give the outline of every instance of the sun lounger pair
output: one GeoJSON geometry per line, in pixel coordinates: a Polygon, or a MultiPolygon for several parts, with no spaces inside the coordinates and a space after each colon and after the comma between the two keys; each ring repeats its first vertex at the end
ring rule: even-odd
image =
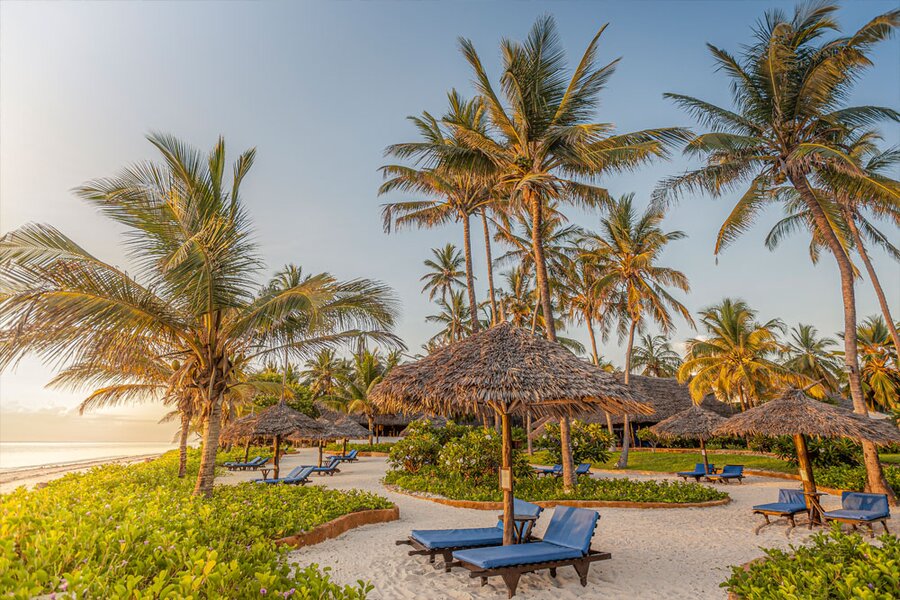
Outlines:
{"type": "Polygon", "coordinates": [[[779,489],[778,502],[758,505],[752,507],[753,514],[758,514],[763,515],[765,519],[765,523],[756,528],[755,532],[757,535],[762,528],[772,524],[769,517],[773,516],[781,518],[786,518],[790,525],[786,533],[788,536],[795,526],[796,528],[795,515],[803,513],[808,514],[808,510],[803,492],[802,490],[794,489],[779,489]]]}
{"type": "MultiPolygon", "coordinates": [[[[563,474],[563,469],[561,464],[557,464],[552,467],[546,468],[536,468],[535,473],[539,475],[548,475],[557,477],[561,477],[563,474]]],[[[590,474],[591,465],[588,463],[580,463],[575,470],[575,475],[578,476],[590,474]]]]}
{"type": "Polygon", "coordinates": [[[742,484],[744,465],[725,465],[721,472],[717,473],[707,474],[706,477],[707,481],[727,483],[735,479],[742,484]]]}
{"type": "Polygon", "coordinates": [[[223,464],[227,469],[232,471],[237,470],[254,470],[263,466],[268,461],[268,457],[256,456],[255,458],[247,462],[233,461],[226,462],[223,464]]]}
{"type": "Polygon", "coordinates": [[[311,467],[313,472],[319,475],[326,475],[333,476],[337,472],[341,471],[338,467],[342,461],[337,457],[332,456],[326,465],[321,466],[311,465],[305,465],[311,467]]]}
{"type": "MultiPolygon", "coordinates": [[[[499,521],[495,527],[455,529],[421,530],[413,530],[407,539],[397,541],[396,545],[409,545],[414,548],[407,553],[411,555],[429,555],[429,562],[434,563],[437,555],[443,556],[445,571],[450,571],[451,560],[453,551],[468,548],[503,545],[503,522],[499,521]]],[[[543,510],[540,506],[515,498],[514,503],[514,514],[539,517],[543,510]]]]}
{"type": "Polygon", "coordinates": [[[869,528],[870,536],[874,537],[874,523],[881,523],[885,532],[889,533],[887,521],[890,517],[889,503],[886,495],[844,491],[841,498],[842,508],[837,510],[824,512],[823,516],[826,522],[831,521],[851,524],[854,530],[863,524],[869,528]]]}
{"type": "Polygon", "coordinates": [[[305,485],[308,481],[309,476],[313,471],[314,467],[308,466],[297,466],[287,476],[279,478],[265,479],[257,479],[251,480],[256,483],[273,484],[278,484],[305,485]]]}
{"type": "MultiPolygon", "coordinates": [[[[479,578],[484,586],[490,577],[500,576],[507,587],[509,599],[514,597],[521,574],[547,569],[553,578],[560,567],[573,566],[579,576],[582,586],[586,586],[590,563],[611,558],[609,553],[592,550],[590,544],[599,516],[596,511],[558,505],[541,541],[509,545],[485,545],[480,541],[489,536],[496,540],[498,532],[502,542],[501,526],[479,530],[442,530],[414,531],[409,540],[400,540],[397,544],[410,543],[417,549],[410,554],[431,554],[429,550],[436,550],[445,556],[445,570],[455,566],[469,569],[471,578],[479,578]],[[477,541],[477,547],[462,548],[458,546],[477,541]],[[446,549],[451,551],[452,562],[446,563],[446,549]],[[417,545],[424,550],[418,551],[417,545]]],[[[518,502],[515,511],[526,510],[528,503],[518,502]]]]}
{"type": "Polygon", "coordinates": [[[711,464],[709,466],[709,471],[706,470],[704,463],[696,463],[693,471],[678,472],[676,475],[686,480],[689,478],[693,478],[699,482],[702,477],[716,473],[715,465],[711,464]]]}
{"type": "Polygon", "coordinates": [[[358,456],[358,449],[354,449],[348,453],[344,455],[329,455],[326,457],[330,460],[331,459],[337,459],[341,462],[354,462],[358,461],[357,454],[358,456]]]}

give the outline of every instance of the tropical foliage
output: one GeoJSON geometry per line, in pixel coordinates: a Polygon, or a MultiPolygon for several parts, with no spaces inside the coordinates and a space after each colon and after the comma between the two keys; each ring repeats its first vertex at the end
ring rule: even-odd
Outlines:
{"type": "MultiPolygon", "coordinates": [[[[586,423],[573,419],[571,427],[571,440],[574,463],[591,462],[602,463],[607,461],[611,455],[609,448],[615,446],[616,441],[613,435],[601,425],[594,423],[586,423]]],[[[561,460],[559,426],[548,422],[544,427],[544,432],[535,442],[535,447],[546,451],[549,461],[557,465],[561,460]]]]}

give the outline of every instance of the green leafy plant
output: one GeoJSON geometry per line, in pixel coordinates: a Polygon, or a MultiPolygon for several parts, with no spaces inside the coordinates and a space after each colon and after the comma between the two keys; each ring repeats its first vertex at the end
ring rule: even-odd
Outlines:
{"type": "MultiPolygon", "coordinates": [[[[615,446],[615,439],[604,426],[597,423],[585,423],[574,419],[571,424],[571,445],[574,462],[606,462],[611,456],[609,448],[615,446]]],[[[536,448],[547,450],[551,459],[555,464],[561,462],[561,444],[558,424],[548,423],[545,426],[545,433],[535,441],[536,448]]]]}
{"type": "Polygon", "coordinates": [[[789,551],[774,549],[765,549],[766,559],[752,564],[746,569],[739,566],[733,567],[732,576],[721,585],[742,599],[751,600],[790,600],[810,598],[888,600],[895,598],[900,585],[900,538],[887,534],[880,537],[880,546],[866,542],[859,534],[844,534],[835,526],[832,530],[814,535],[807,546],[792,546],[789,551]]]}
{"type": "MultiPolygon", "coordinates": [[[[192,496],[192,481],[175,477],[178,466],[178,453],[168,453],[156,461],[129,466],[111,465],[57,479],[43,489],[28,491],[22,488],[0,497],[0,597],[25,598],[63,592],[77,598],[254,597],[264,594],[327,600],[361,600],[372,587],[362,581],[354,586],[340,586],[330,581],[328,573],[313,566],[295,569],[286,561],[287,547],[276,546],[274,539],[299,533],[350,512],[391,506],[383,497],[357,491],[345,492],[318,487],[268,486],[250,484],[218,486],[212,499],[192,496]]],[[[199,468],[199,451],[190,451],[188,470],[195,474],[199,468]]]]}
{"type": "Polygon", "coordinates": [[[424,430],[408,435],[393,445],[387,464],[393,469],[402,470],[412,473],[418,472],[422,467],[436,464],[441,450],[441,444],[437,436],[429,430],[424,430]]]}
{"type": "MultiPolygon", "coordinates": [[[[446,442],[440,450],[438,458],[438,466],[442,474],[474,482],[491,481],[495,486],[502,461],[502,447],[501,436],[494,429],[471,428],[461,437],[446,442]]],[[[512,466],[514,475],[519,478],[531,476],[533,472],[525,456],[520,451],[512,450],[513,461],[512,466]]]]}

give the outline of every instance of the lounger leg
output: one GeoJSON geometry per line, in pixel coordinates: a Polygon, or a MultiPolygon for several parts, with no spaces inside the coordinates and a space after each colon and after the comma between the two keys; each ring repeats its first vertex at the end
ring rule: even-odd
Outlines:
{"type": "Polygon", "coordinates": [[[557,570],[554,566],[554,568],[550,568],[549,571],[551,577],[556,578],[557,574],[557,570]]]}
{"type": "Polygon", "coordinates": [[[584,587],[587,585],[587,581],[590,564],[590,562],[586,561],[578,561],[573,564],[576,571],[579,576],[581,585],[584,587]]]}
{"type": "Polygon", "coordinates": [[[889,529],[888,528],[886,520],[882,520],[881,522],[883,526],[885,534],[886,533],[890,533],[889,529]]]}
{"type": "Polygon", "coordinates": [[[481,577],[480,580],[482,588],[483,586],[487,585],[488,579],[487,577],[481,577]]]}
{"type": "Polygon", "coordinates": [[[867,523],[867,525],[870,531],[869,532],[870,538],[874,538],[874,528],[872,523],[867,523]]]}
{"type": "Polygon", "coordinates": [[[508,589],[508,598],[515,596],[517,587],[521,573],[517,572],[508,572],[501,575],[508,589]]]}
{"type": "Polygon", "coordinates": [[[429,557],[429,563],[434,563],[436,558],[436,555],[434,554],[430,554],[429,557]]]}
{"type": "Polygon", "coordinates": [[[452,555],[452,551],[443,551],[442,554],[444,562],[444,568],[445,572],[451,572],[452,555]]]}

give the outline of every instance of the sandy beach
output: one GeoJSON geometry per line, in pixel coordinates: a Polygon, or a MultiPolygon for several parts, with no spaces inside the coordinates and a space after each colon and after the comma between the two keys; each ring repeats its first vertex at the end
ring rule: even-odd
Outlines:
{"type": "MultiPolygon", "coordinates": [[[[581,588],[573,569],[561,569],[555,581],[545,572],[522,576],[517,597],[539,600],[652,598],[721,599],[727,597],[719,585],[730,573],[729,565],[737,565],[761,556],[760,546],[785,548],[791,543],[800,543],[810,535],[806,527],[795,528],[789,540],[781,524],[766,528],[757,536],[752,532],[762,519],[749,513],[751,505],[775,501],[778,487],[795,487],[794,482],[750,476],[743,485],[733,484],[726,486],[733,500],[729,505],[709,508],[658,509],[599,509],[601,518],[592,547],[612,553],[612,560],[592,565],[587,588],[581,588]]],[[[372,599],[406,599],[425,598],[463,600],[507,598],[501,579],[494,578],[483,588],[461,568],[448,573],[429,564],[423,557],[410,557],[393,542],[406,537],[412,528],[484,527],[496,524],[496,512],[458,509],[390,492],[379,482],[387,467],[383,458],[362,458],[360,462],[344,466],[342,472],[332,477],[315,477],[315,484],[342,489],[358,488],[384,495],[400,507],[400,521],[362,527],[320,544],[291,552],[291,559],[301,564],[315,563],[332,568],[332,576],[343,584],[366,578],[376,586],[372,599]]],[[[284,468],[315,462],[315,451],[307,450],[285,457],[284,468]]],[[[237,472],[221,477],[219,483],[232,483],[259,476],[252,473],[237,472]]],[[[830,495],[822,500],[826,509],[840,504],[838,499],[830,495]]],[[[537,532],[539,536],[549,520],[549,509],[538,523],[537,532]]],[[[900,527],[896,516],[888,526],[900,527]]],[[[647,475],[630,475],[635,478],[655,478],[647,475]]],[[[613,476],[605,473],[594,477],[613,476]]]]}
{"type": "Polygon", "coordinates": [[[100,458],[74,462],[15,469],[0,470],[0,493],[8,493],[21,486],[28,488],[59,478],[69,473],[85,471],[95,467],[107,464],[130,464],[154,459],[158,457],[159,453],[141,455],[100,458]]]}

